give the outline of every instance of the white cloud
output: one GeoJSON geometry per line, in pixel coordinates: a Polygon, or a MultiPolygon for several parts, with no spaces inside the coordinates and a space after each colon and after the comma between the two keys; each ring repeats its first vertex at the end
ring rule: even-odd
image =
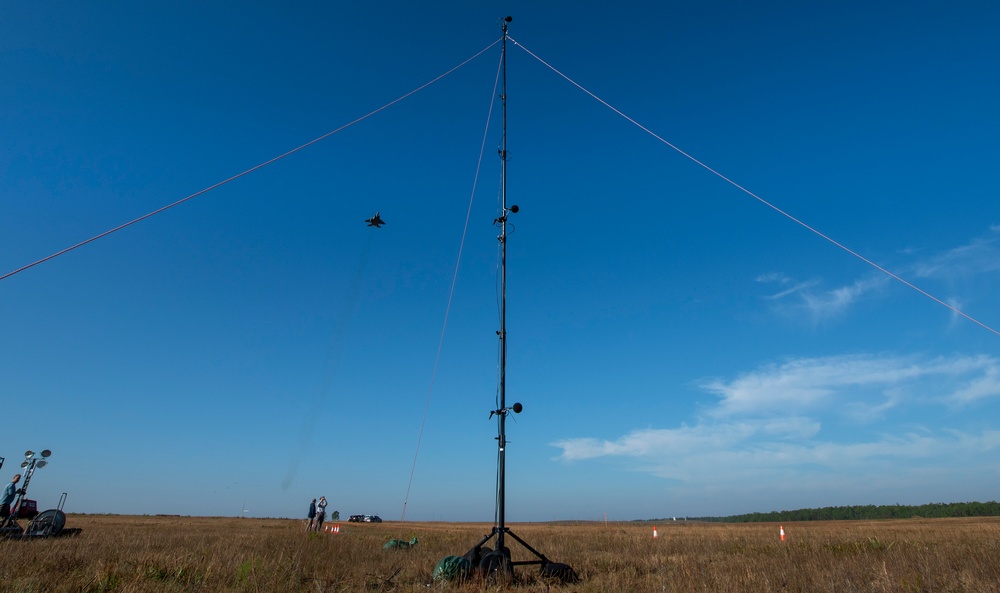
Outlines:
{"type": "Polygon", "coordinates": [[[967,404],[987,398],[1000,396],[1000,370],[992,359],[987,359],[982,363],[987,366],[982,369],[982,373],[969,379],[947,397],[949,401],[957,405],[967,404]]]}
{"type": "MultiPolygon", "coordinates": [[[[682,488],[687,496],[719,499],[726,490],[733,496],[758,496],[761,504],[774,504],[768,497],[768,488],[780,483],[790,496],[799,495],[803,502],[788,502],[788,508],[817,505],[818,498],[840,492],[840,497],[829,504],[866,503],[872,499],[847,501],[842,497],[864,497],[866,484],[886,490],[920,485],[918,476],[936,475],[935,480],[952,480],[966,467],[996,466],[991,457],[1000,446],[1000,431],[982,428],[977,410],[960,416],[963,406],[979,405],[989,398],[1000,398],[1000,359],[988,356],[919,357],[853,355],[786,360],[728,379],[717,379],[701,384],[702,389],[718,398],[694,425],[635,430],[614,439],[568,438],[551,444],[561,451],[559,461],[580,463],[601,458],[625,469],[664,478],[669,489],[682,488]]],[[[946,497],[949,490],[943,485],[938,490],[946,497]]]]}
{"type": "Polygon", "coordinates": [[[806,307],[815,320],[820,320],[844,313],[849,308],[871,291],[886,284],[886,278],[873,276],[868,278],[857,280],[853,284],[836,288],[826,292],[805,292],[801,294],[806,307]]]}
{"type": "Polygon", "coordinates": [[[783,274],[775,272],[770,272],[758,276],[755,281],[763,283],[768,283],[787,284],[791,282],[790,278],[783,274]]]}
{"type": "MultiPolygon", "coordinates": [[[[904,281],[942,282],[945,288],[920,285],[918,289],[953,308],[953,320],[960,319],[955,310],[962,310],[959,303],[982,298],[984,291],[995,291],[996,274],[1000,271],[1000,225],[990,226],[990,234],[937,254],[901,266],[895,270],[904,281]],[[934,294],[944,290],[961,295],[934,294]]],[[[849,284],[829,289],[822,289],[823,282],[818,279],[798,281],[780,272],[771,272],[757,276],[757,282],[779,285],[781,290],[764,298],[779,305],[781,314],[806,314],[813,323],[844,316],[859,302],[894,280],[883,272],[871,273],[849,284]]],[[[910,256],[923,251],[912,248],[899,252],[910,256]]]]}
{"type": "Polygon", "coordinates": [[[819,429],[819,424],[806,419],[786,418],[779,422],[773,419],[736,422],[718,425],[700,424],[694,427],[683,426],[675,429],[643,429],[634,431],[613,441],[586,438],[566,439],[552,444],[564,450],[560,458],[566,460],[578,460],[609,456],[643,457],[656,458],[669,451],[671,455],[692,455],[700,452],[724,450],[761,436],[779,439],[788,438],[795,439],[812,437],[819,429]]]}
{"type": "MultiPolygon", "coordinates": [[[[807,298],[808,291],[820,283],[818,280],[812,280],[797,283],[788,287],[783,290],[771,295],[767,297],[770,300],[780,300],[790,296],[802,294],[804,299],[807,298]]],[[[782,284],[789,284],[786,282],[782,284]]]]}
{"type": "Polygon", "coordinates": [[[872,276],[855,281],[851,284],[827,290],[821,288],[821,281],[816,279],[797,282],[786,276],[776,273],[759,275],[756,280],[763,283],[777,283],[783,289],[767,296],[768,300],[786,305],[783,310],[792,312],[805,311],[815,323],[843,314],[852,306],[868,294],[887,283],[886,277],[872,276]]]}
{"type": "Polygon", "coordinates": [[[884,466],[912,467],[913,463],[951,463],[949,459],[976,451],[992,450],[1000,445],[1000,435],[995,431],[968,433],[949,431],[913,431],[852,442],[836,442],[815,439],[819,430],[818,423],[807,419],[790,419],[786,430],[770,435],[760,429],[746,430],[755,423],[720,424],[688,429],[652,429],[633,432],[615,441],[599,441],[595,439],[568,439],[553,444],[563,450],[560,460],[579,461],[598,457],[617,456],[630,458],[646,472],[691,484],[702,482],[720,484],[737,483],[749,476],[763,477],[793,473],[827,472],[868,474],[884,466]],[[698,432],[698,438],[690,439],[681,432],[698,432]]]}
{"type": "MultiPolygon", "coordinates": [[[[913,379],[935,371],[933,365],[903,358],[852,355],[820,358],[791,359],[779,364],[772,364],[730,380],[716,379],[703,383],[703,390],[720,396],[720,402],[710,413],[715,416],[786,414],[846,405],[860,399],[870,402],[873,396],[880,401],[886,399],[885,389],[896,389],[913,379]]],[[[890,399],[898,400],[898,391],[890,399]]]]}
{"type": "Polygon", "coordinates": [[[937,279],[952,282],[973,278],[979,275],[1000,272],[1000,250],[997,246],[998,237],[994,236],[975,239],[964,245],[959,246],[917,263],[913,267],[914,273],[917,277],[937,279]]]}

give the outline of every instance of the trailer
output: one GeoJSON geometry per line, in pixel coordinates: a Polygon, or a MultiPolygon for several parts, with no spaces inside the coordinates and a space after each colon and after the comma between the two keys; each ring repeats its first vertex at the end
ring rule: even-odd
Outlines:
{"type": "Polygon", "coordinates": [[[57,508],[38,512],[36,501],[25,498],[26,491],[35,470],[48,464],[47,458],[52,454],[50,450],[41,451],[40,458],[36,458],[34,451],[28,450],[22,463],[24,482],[18,492],[9,516],[0,523],[0,538],[13,539],[28,539],[78,535],[82,530],[78,528],[65,529],[66,516],[63,510],[68,493],[62,493],[57,508]],[[30,521],[25,529],[18,524],[18,518],[27,518],[30,513],[30,521]]]}

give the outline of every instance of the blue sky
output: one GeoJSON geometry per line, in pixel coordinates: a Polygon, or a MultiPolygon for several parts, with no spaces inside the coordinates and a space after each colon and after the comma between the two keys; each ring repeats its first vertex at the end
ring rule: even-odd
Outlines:
{"type": "MultiPolygon", "coordinates": [[[[9,3],[0,22],[0,275],[14,270],[202,190],[358,119],[433,80],[500,39],[499,18],[512,14],[508,52],[508,202],[519,205],[508,236],[507,399],[525,405],[508,423],[507,517],[510,521],[717,515],[823,506],[997,499],[1000,394],[1000,228],[999,187],[1000,10],[995,3],[785,2],[626,3],[500,2],[259,4],[107,2],[98,6],[9,3]],[[982,327],[902,283],[778,212],[776,208],[982,323],[982,327]]],[[[0,439],[6,482],[28,449],[52,449],[51,464],[34,475],[29,493],[48,509],[67,491],[67,511],[301,517],[310,498],[325,495],[339,512],[419,520],[492,521],[496,446],[497,274],[500,119],[494,88],[501,53],[499,44],[418,93],[283,159],[143,221],[0,281],[0,393],[9,415],[0,439]],[[388,223],[376,231],[362,222],[377,210],[388,223]]]]}

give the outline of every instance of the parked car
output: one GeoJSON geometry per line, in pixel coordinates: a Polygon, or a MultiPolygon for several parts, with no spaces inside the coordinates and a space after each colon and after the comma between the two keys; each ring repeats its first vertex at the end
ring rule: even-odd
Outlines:
{"type": "Polygon", "coordinates": [[[373,523],[380,523],[383,521],[382,520],[379,516],[375,515],[365,515],[364,518],[364,522],[373,523]]]}
{"type": "Polygon", "coordinates": [[[350,515],[348,521],[351,522],[364,522],[365,516],[363,515],[357,514],[355,515],[350,515]]]}

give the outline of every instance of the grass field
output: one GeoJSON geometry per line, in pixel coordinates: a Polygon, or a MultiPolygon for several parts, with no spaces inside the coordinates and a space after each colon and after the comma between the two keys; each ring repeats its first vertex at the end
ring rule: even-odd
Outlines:
{"type": "MultiPolygon", "coordinates": [[[[476,581],[463,584],[431,581],[436,562],[446,555],[462,555],[491,530],[491,524],[410,523],[357,524],[341,522],[340,534],[307,534],[300,520],[175,517],[69,516],[66,526],[84,529],[79,536],[28,541],[0,540],[0,591],[132,592],[219,591],[262,592],[441,591],[477,592],[502,590],[588,592],[644,591],[773,593],[778,592],[1000,592],[1000,519],[949,519],[785,524],[786,541],[780,541],[777,524],[657,524],[658,538],[653,538],[653,524],[627,523],[543,524],[512,524],[507,527],[552,561],[569,563],[583,579],[577,584],[550,583],[539,578],[537,565],[516,567],[517,585],[476,581]],[[415,535],[420,542],[409,550],[382,550],[390,538],[409,539],[415,535]]],[[[533,559],[532,555],[508,537],[514,561],[533,559]]]]}

